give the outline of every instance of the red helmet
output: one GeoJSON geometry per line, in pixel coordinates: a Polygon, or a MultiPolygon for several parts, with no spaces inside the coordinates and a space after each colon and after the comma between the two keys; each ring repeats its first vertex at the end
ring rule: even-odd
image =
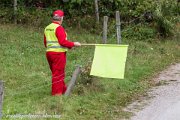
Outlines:
{"type": "Polygon", "coordinates": [[[61,10],[57,10],[53,12],[53,16],[57,16],[62,17],[64,16],[64,12],[61,10]]]}

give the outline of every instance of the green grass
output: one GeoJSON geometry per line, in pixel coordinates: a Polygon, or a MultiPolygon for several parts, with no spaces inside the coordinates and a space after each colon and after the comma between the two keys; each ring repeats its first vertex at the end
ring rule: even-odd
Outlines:
{"type": "MultiPolygon", "coordinates": [[[[180,62],[180,43],[179,38],[175,38],[172,40],[168,40],[161,42],[158,39],[151,43],[140,41],[134,41],[128,40],[122,42],[129,44],[128,57],[126,66],[125,79],[121,80],[115,79],[107,79],[91,77],[87,74],[94,54],[94,47],[89,47],[85,46],[80,48],[76,48],[69,51],[67,55],[66,82],[70,80],[72,73],[75,68],[75,65],[82,65],[84,69],[84,73],[79,77],[77,85],[75,87],[73,94],[69,97],[62,96],[60,97],[53,97],[50,95],[51,89],[51,74],[45,56],[45,49],[43,45],[43,30],[35,30],[32,28],[10,25],[0,25],[0,43],[1,47],[0,56],[0,79],[4,81],[5,91],[3,109],[3,113],[12,115],[15,114],[58,114],[62,115],[62,120],[83,120],[87,119],[108,120],[120,118],[125,118],[129,117],[129,113],[124,112],[122,108],[135,99],[138,99],[138,96],[144,94],[149,87],[153,85],[150,78],[171,64],[176,62],[180,62]]],[[[79,41],[83,43],[101,43],[101,37],[82,31],[75,31],[69,28],[68,32],[69,38],[74,41],[79,41]]]]}

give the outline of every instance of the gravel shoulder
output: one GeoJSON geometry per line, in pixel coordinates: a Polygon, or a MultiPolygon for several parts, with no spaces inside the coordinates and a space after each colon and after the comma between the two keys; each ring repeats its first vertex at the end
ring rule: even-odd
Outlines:
{"type": "Polygon", "coordinates": [[[153,88],[148,92],[148,97],[143,98],[141,101],[136,101],[129,105],[125,110],[133,113],[135,115],[129,120],[180,120],[180,63],[178,63],[168,67],[167,69],[163,71],[154,79],[157,83],[161,83],[161,85],[153,88]]]}

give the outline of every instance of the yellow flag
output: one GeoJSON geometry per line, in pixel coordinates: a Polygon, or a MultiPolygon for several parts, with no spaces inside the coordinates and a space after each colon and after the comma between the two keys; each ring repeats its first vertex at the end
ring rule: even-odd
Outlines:
{"type": "Polygon", "coordinates": [[[95,47],[95,52],[93,61],[91,69],[90,75],[98,76],[100,77],[113,78],[124,79],[125,64],[126,62],[127,55],[128,45],[121,45],[103,44],[97,44],[95,47]]]}

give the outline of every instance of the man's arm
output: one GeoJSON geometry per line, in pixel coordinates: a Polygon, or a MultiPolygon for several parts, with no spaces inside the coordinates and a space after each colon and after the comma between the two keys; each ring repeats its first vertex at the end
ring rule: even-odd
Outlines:
{"type": "Polygon", "coordinates": [[[60,45],[66,47],[70,49],[75,46],[74,42],[68,41],[67,38],[64,28],[61,26],[59,26],[56,30],[56,36],[58,39],[58,41],[60,45]]]}

